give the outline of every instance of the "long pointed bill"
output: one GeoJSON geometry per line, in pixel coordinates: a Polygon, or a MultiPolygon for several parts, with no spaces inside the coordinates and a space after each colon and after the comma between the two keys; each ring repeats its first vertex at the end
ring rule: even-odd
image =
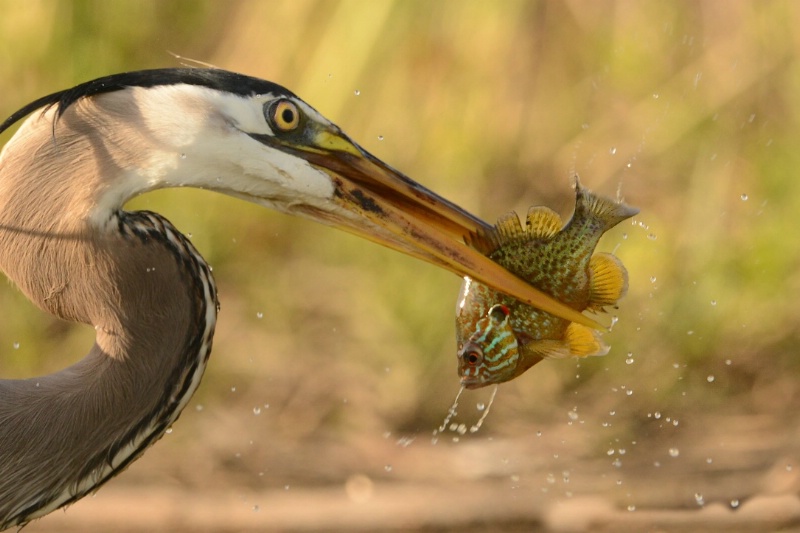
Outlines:
{"type": "Polygon", "coordinates": [[[343,215],[310,207],[306,209],[308,215],[373,241],[447,269],[461,276],[468,276],[495,289],[556,316],[597,329],[604,329],[597,322],[533,287],[493,261],[465,244],[464,237],[471,233],[491,227],[486,223],[395,170],[362,149],[338,130],[325,129],[316,132],[310,146],[282,144],[282,149],[295,153],[330,175],[334,181],[336,191],[334,200],[345,212],[356,213],[357,217],[343,215]]]}

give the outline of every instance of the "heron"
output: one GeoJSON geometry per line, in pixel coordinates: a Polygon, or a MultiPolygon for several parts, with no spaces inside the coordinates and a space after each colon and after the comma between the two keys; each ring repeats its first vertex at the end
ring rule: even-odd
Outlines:
{"type": "Polygon", "coordinates": [[[0,530],[21,525],[82,498],[125,469],[172,426],[199,385],[210,354],[219,305],[212,271],[190,241],[165,218],[150,211],[125,211],[126,202],[137,195],[162,188],[187,186],[216,191],[269,208],[334,226],[464,276],[469,276],[562,318],[594,326],[594,321],[526,284],[464,243],[465,235],[488,228],[487,224],[371,155],[308,104],[280,84],[220,69],[168,68],[112,74],[40,98],[19,109],[0,125],[0,133],[26,118],[0,153],[0,270],[38,307],[60,318],[95,327],[95,343],[83,358],[56,373],[27,379],[0,379],[0,530]]]}

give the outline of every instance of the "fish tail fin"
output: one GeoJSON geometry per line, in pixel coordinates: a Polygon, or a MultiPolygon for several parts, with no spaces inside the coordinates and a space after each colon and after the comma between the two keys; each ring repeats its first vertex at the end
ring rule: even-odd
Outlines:
{"type": "Polygon", "coordinates": [[[534,206],[529,209],[526,220],[528,236],[543,239],[549,239],[558,233],[563,226],[563,222],[559,215],[549,208],[542,206],[534,206]]]}
{"type": "Polygon", "coordinates": [[[566,331],[564,341],[569,349],[569,354],[576,357],[599,356],[606,355],[610,348],[601,340],[599,332],[577,323],[570,323],[566,331]]]}
{"type": "Polygon", "coordinates": [[[489,255],[508,243],[524,238],[525,234],[517,214],[512,211],[500,217],[495,225],[490,228],[471,233],[465,237],[465,243],[485,255],[489,255]]]}
{"type": "Polygon", "coordinates": [[[576,177],[575,187],[576,193],[576,206],[575,211],[583,210],[603,223],[603,232],[607,231],[624,220],[634,216],[639,213],[639,209],[628,205],[621,201],[618,201],[596,195],[589,190],[582,187],[576,177]]]}
{"type": "Polygon", "coordinates": [[[627,271],[620,260],[612,254],[600,252],[595,254],[590,258],[589,267],[590,294],[588,307],[593,310],[602,310],[603,307],[615,305],[626,293],[628,288],[628,276],[627,271]]]}

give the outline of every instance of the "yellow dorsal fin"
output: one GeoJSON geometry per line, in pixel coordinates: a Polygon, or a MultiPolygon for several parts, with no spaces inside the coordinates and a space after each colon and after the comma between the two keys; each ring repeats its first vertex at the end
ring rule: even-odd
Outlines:
{"type": "Polygon", "coordinates": [[[517,214],[513,211],[499,218],[495,226],[495,231],[501,244],[503,244],[517,240],[525,236],[525,234],[517,214]]]}
{"type": "Polygon", "coordinates": [[[610,254],[601,252],[592,256],[589,263],[590,295],[588,306],[595,310],[599,310],[606,306],[614,305],[627,293],[628,283],[628,277],[626,269],[618,258],[610,254]]]}
{"type": "Polygon", "coordinates": [[[549,208],[544,206],[534,206],[529,209],[527,216],[527,230],[530,236],[537,238],[549,238],[555,235],[561,230],[563,223],[559,215],[549,208]]]}
{"type": "Polygon", "coordinates": [[[608,353],[609,347],[601,340],[599,332],[577,323],[570,323],[566,331],[564,341],[569,348],[570,355],[577,357],[596,356],[601,356],[608,353]]]}
{"type": "Polygon", "coordinates": [[[490,255],[503,246],[510,242],[524,238],[525,234],[523,230],[517,214],[512,211],[500,217],[495,226],[490,228],[476,233],[472,233],[464,239],[467,244],[485,255],[490,255]]]}

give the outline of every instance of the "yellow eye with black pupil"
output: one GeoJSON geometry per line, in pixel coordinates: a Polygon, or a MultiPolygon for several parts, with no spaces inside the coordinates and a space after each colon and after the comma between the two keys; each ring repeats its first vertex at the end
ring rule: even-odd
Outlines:
{"type": "Polygon", "coordinates": [[[300,122],[300,113],[298,108],[293,102],[286,100],[281,100],[273,106],[271,115],[272,121],[277,128],[282,131],[285,132],[291,131],[297,128],[300,122]]]}

